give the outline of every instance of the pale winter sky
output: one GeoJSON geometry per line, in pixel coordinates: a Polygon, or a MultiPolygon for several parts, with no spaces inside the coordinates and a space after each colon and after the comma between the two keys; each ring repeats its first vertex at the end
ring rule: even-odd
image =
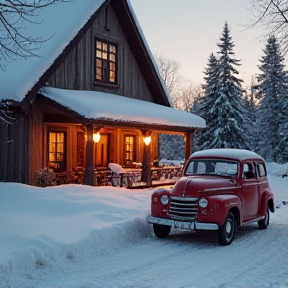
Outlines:
{"type": "Polygon", "coordinates": [[[264,33],[258,28],[248,30],[244,27],[251,22],[252,16],[250,0],[160,0],[130,0],[149,46],[153,54],[165,56],[180,63],[181,67],[180,73],[194,85],[204,83],[203,78],[203,71],[207,67],[208,59],[210,54],[219,51],[217,44],[222,33],[226,20],[231,31],[231,35],[235,45],[234,50],[237,59],[241,60],[241,65],[238,69],[242,79],[249,84],[251,83],[251,75],[259,72],[257,66],[265,48],[266,41],[260,36],[264,33]]]}

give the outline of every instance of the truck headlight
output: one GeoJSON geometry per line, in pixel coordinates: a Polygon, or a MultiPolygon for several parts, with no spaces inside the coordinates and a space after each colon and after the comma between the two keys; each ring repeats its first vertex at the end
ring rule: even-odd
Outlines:
{"type": "Polygon", "coordinates": [[[202,208],[206,208],[208,205],[208,200],[206,198],[202,198],[198,201],[198,205],[202,208]]]}
{"type": "Polygon", "coordinates": [[[169,199],[167,195],[162,195],[160,199],[160,200],[163,205],[167,205],[169,203],[169,199]]]}

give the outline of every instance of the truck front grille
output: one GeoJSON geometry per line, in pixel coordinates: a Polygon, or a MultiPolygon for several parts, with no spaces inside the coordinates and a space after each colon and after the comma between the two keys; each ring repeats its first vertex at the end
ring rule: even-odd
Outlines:
{"type": "Polygon", "coordinates": [[[173,219],[189,220],[193,220],[196,218],[198,209],[197,206],[197,198],[185,197],[179,197],[171,196],[170,199],[169,216],[173,219]]]}

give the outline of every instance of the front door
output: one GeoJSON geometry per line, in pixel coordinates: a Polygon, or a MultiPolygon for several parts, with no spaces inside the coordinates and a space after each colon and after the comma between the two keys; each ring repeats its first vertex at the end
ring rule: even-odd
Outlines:
{"type": "Polygon", "coordinates": [[[95,163],[96,167],[107,167],[110,162],[110,134],[101,134],[100,141],[97,143],[95,143],[95,163]]]}

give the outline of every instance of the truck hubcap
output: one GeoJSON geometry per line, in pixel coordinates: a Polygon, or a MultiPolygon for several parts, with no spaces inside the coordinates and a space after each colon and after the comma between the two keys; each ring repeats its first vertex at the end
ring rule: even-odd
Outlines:
{"type": "Polygon", "coordinates": [[[228,238],[230,233],[231,233],[232,227],[230,222],[227,222],[226,225],[226,231],[228,238]]]}

